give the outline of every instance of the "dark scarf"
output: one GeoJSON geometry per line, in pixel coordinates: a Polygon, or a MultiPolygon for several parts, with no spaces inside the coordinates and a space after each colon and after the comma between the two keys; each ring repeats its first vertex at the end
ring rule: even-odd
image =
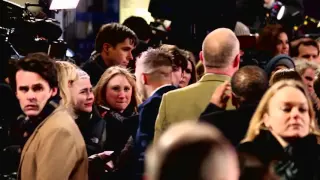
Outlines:
{"type": "Polygon", "coordinates": [[[25,115],[26,114],[21,115],[18,117],[18,121],[21,121],[20,129],[21,131],[21,147],[23,147],[25,143],[26,143],[28,139],[32,134],[39,124],[49,116],[58,106],[59,105],[57,99],[50,99],[44,107],[43,109],[38,116],[30,118],[25,115]]]}
{"type": "Polygon", "coordinates": [[[248,150],[252,152],[265,164],[271,163],[276,173],[283,179],[287,180],[314,179],[315,177],[319,178],[320,165],[320,161],[319,146],[317,143],[317,138],[313,135],[309,135],[303,138],[297,139],[295,141],[291,141],[289,145],[285,148],[283,148],[273,135],[268,131],[262,130],[253,142],[248,142],[254,146],[249,146],[248,150]]]}
{"type": "Polygon", "coordinates": [[[104,149],[116,151],[114,152],[119,153],[124,147],[130,136],[134,136],[137,126],[135,119],[131,119],[138,113],[135,111],[135,107],[130,104],[122,113],[113,109],[109,108],[106,109],[104,108],[99,107],[99,111],[103,118],[106,122],[107,133],[107,137],[105,147],[106,148],[104,149]]]}
{"type": "Polygon", "coordinates": [[[128,106],[122,113],[118,111],[108,107],[104,108],[101,106],[98,107],[98,110],[102,118],[105,118],[106,116],[111,117],[117,120],[122,123],[128,118],[132,116],[138,115],[137,114],[137,113],[134,106],[130,104],[128,106]]]}

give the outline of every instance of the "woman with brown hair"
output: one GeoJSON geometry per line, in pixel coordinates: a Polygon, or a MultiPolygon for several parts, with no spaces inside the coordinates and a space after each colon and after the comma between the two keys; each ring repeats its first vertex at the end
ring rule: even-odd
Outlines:
{"type": "Polygon", "coordinates": [[[195,58],[192,52],[188,51],[184,51],[185,55],[187,58],[188,63],[186,68],[183,72],[183,74],[181,80],[180,79],[179,86],[181,87],[185,87],[196,82],[197,82],[197,75],[195,65],[195,58]]]}
{"type": "Polygon", "coordinates": [[[303,84],[297,81],[287,80],[289,81],[280,81],[275,84],[266,92],[256,110],[250,122],[248,130],[243,142],[239,147],[239,151],[253,155],[259,159],[267,167],[271,162],[275,171],[282,179],[290,180],[303,179],[320,179],[320,148],[317,142],[320,134],[315,118],[312,103],[309,97],[308,93],[303,84]]]}
{"type": "Polygon", "coordinates": [[[130,163],[133,163],[133,155],[132,148],[133,140],[132,136],[135,136],[138,124],[137,112],[137,108],[140,103],[140,99],[138,98],[134,76],[125,68],[115,66],[107,69],[103,74],[94,89],[95,103],[98,107],[101,115],[106,122],[106,138],[104,146],[104,151],[114,151],[113,157],[115,158],[115,171],[119,172],[121,178],[117,176],[118,179],[127,179],[124,177],[128,175],[127,171],[130,163]]]}
{"type": "Polygon", "coordinates": [[[270,24],[263,28],[261,32],[259,34],[256,47],[259,53],[258,56],[258,60],[265,64],[266,63],[272,58],[277,55],[283,54],[285,55],[289,55],[289,50],[290,48],[289,43],[289,39],[288,35],[282,25],[278,24],[270,24]]]}

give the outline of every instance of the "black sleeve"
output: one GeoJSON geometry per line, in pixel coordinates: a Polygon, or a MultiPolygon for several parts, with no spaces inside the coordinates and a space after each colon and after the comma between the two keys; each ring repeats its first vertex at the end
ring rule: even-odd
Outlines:
{"type": "Polygon", "coordinates": [[[208,114],[211,113],[219,111],[224,111],[224,109],[219,107],[212,103],[210,103],[202,113],[200,116],[200,118],[203,116],[208,114]]]}

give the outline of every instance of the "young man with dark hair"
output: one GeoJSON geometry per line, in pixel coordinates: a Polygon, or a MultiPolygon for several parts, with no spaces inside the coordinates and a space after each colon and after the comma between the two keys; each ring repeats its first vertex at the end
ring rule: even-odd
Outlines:
{"type": "Polygon", "coordinates": [[[133,60],[132,50],[135,48],[138,42],[138,39],[136,35],[132,30],[125,26],[117,23],[110,23],[102,26],[99,31],[96,37],[95,46],[95,52],[92,56],[90,60],[85,63],[82,68],[85,71],[89,74],[92,85],[96,85],[96,84],[105,70],[109,67],[117,65],[124,67],[128,67],[129,61],[133,60]]]}
{"type": "Polygon", "coordinates": [[[298,44],[295,48],[292,54],[292,57],[295,57],[307,59],[311,61],[317,60],[319,56],[319,47],[316,41],[312,40],[308,40],[310,41],[303,41],[298,44]]]}
{"type": "Polygon", "coordinates": [[[23,121],[23,137],[25,140],[22,144],[23,147],[18,175],[20,180],[29,180],[44,179],[48,180],[65,179],[87,179],[88,168],[87,155],[85,144],[81,134],[74,120],[66,109],[62,107],[57,108],[58,104],[53,101],[58,92],[58,87],[57,72],[55,64],[46,54],[36,53],[27,56],[18,62],[14,85],[15,86],[16,94],[25,117],[23,121]]]}

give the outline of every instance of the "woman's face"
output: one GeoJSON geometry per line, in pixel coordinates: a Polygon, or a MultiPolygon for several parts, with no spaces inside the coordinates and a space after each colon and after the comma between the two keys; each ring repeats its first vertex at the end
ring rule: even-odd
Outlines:
{"type": "Polygon", "coordinates": [[[173,66],[172,77],[172,84],[175,86],[179,86],[179,82],[181,81],[183,72],[182,73],[182,68],[177,66],[173,66]]]}
{"type": "Polygon", "coordinates": [[[92,106],[94,102],[94,97],[92,89],[92,86],[89,78],[84,78],[86,79],[80,79],[73,82],[70,88],[72,101],[74,109],[77,111],[84,112],[88,112],[88,113],[92,112],[92,106]]]}
{"type": "Polygon", "coordinates": [[[123,75],[117,75],[110,79],[110,80],[106,86],[106,101],[110,107],[120,112],[123,112],[127,107],[130,104],[132,95],[132,87],[129,82],[127,78],[123,75]]]}
{"type": "Polygon", "coordinates": [[[280,33],[278,38],[276,47],[276,51],[275,55],[284,54],[289,55],[289,44],[288,37],[286,33],[282,32],[283,33],[280,33]]]}
{"type": "Polygon", "coordinates": [[[179,83],[180,88],[181,87],[185,87],[188,86],[191,78],[192,69],[192,65],[190,61],[188,61],[188,65],[186,70],[184,70],[182,77],[179,83]]]}
{"type": "Polygon", "coordinates": [[[284,87],[276,92],[276,93],[269,101],[268,107],[269,111],[264,114],[263,118],[265,126],[273,133],[283,138],[290,138],[303,137],[309,134],[310,130],[310,124],[311,122],[309,112],[308,102],[305,96],[301,91],[296,88],[292,87],[284,87]]]}

